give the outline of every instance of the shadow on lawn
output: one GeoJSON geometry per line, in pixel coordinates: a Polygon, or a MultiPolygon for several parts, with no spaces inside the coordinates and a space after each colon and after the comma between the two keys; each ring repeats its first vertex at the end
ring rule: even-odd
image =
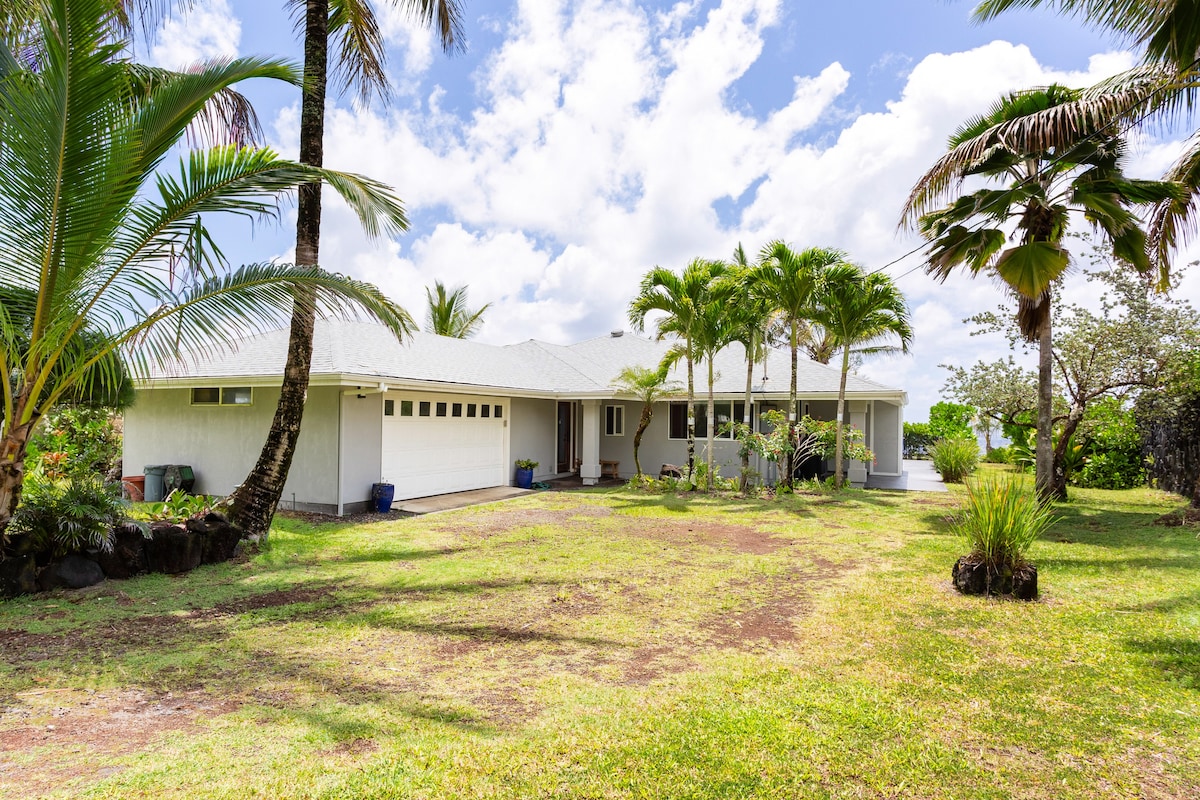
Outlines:
{"type": "Polygon", "coordinates": [[[1164,672],[1171,681],[1195,690],[1200,690],[1200,642],[1189,638],[1164,636],[1145,639],[1131,639],[1126,641],[1129,647],[1147,656],[1150,664],[1164,672]]]}

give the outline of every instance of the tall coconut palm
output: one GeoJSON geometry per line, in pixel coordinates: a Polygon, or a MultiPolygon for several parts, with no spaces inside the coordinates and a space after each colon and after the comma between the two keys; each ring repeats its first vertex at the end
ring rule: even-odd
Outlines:
{"type": "Polygon", "coordinates": [[[642,408],[638,425],[633,438],[633,455],[635,466],[636,478],[640,480],[642,473],[639,457],[640,445],[645,431],[652,420],[654,404],[673,394],[677,394],[681,387],[679,382],[667,380],[667,370],[660,365],[656,370],[641,366],[629,366],[624,368],[613,382],[613,387],[617,392],[633,396],[642,402],[642,408]]]}
{"type": "Polygon", "coordinates": [[[492,304],[488,303],[473,311],[468,307],[467,286],[460,286],[449,292],[440,281],[436,281],[433,290],[426,288],[427,302],[427,331],[438,335],[463,339],[471,338],[476,334],[483,321],[482,315],[492,304]]]}
{"type": "MultiPolygon", "coordinates": [[[[288,0],[290,6],[303,13],[304,47],[304,83],[300,127],[300,162],[318,167],[323,163],[325,104],[329,73],[330,38],[334,39],[337,75],[346,88],[357,88],[364,99],[387,92],[384,45],[370,0],[288,0]]],[[[312,360],[315,317],[313,296],[298,297],[291,322],[287,357],[278,405],[267,438],[254,468],[229,499],[232,520],[250,533],[265,537],[283,491],[300,434],[312,360]]],[[[298,265],[319,265],[321,206],[321,183],[307,183],[300,188],[297,216],[296,259],[298,265]]],[[[392,0],[393,5],[403,6],[436,31],[443,48],[450,51],[461,43],[461,12],[457,0],[392,0]]]]}
{"type": "Polygon", "coordinates": [[[889,277],[881,273],[866,274],[856,265],[844,263],[830,266],[823,270],[815,295],[816,309],[813,318],[829,335],[842,354],[836,417],[835,485],[841,486],[843,465],[845,399],[851,354],[869,355],[897,351],[907,352],[913,335],[904,296],[889,277]],[[898,346],[886,342],[898,340],[898,346]]]}
{"type": "Polygon", "coordinates": [[[1183,189],[1176,183],[1128,179],[1123,173],[1125,142],[1092,124],[1103,120],[1075,119],[1082,136],[1075,145],[1041,150],[1018,150],[1004,133],[1016,121],[1058,109],[1069,115],[1081,93],[1058,85],[1004,95],[985,115],[969,120],[949,137],[949,151],[917,182],[904,207],[901,223],[916,226],[931,243],[927,271],[943,281],[961,266],[973,273],[995,275],[1017,298],[1017,321],[1024,336],[1039,347],[1036,485],[1041,497],[1066,497],[1065,473],[1054,462],[1052,439],[1052,297],[1054,285],[1067,269],[1071,258],[1063,245],[1072,212],[1079,212],[1108,242],[1114,257],[1144,273],[1151,269],[1146,236],[1133,208],[1180,199],[1183,189]],[[976,176],[1002,185],[956,196],[964,180],[976,176]]]}
{"type": "Polygon", "coordinates": [[[706,305],[710,284],[727,269],[723,262],[696,258],[680,274],[661,267],[652,268],[643,278],[638,294],[631,303],[628,312],[631,325],[639,332],[643,332],[648,315],[657,312],[663,314],[656,321],[656,338],[660,340],[671,337],[677,340],[676,356],[685,359],[687,375],[687,443],[689,476],[694,474],[695,460],[694,364],[697,358],[696,339],[703,321],[701,314],[706,305]]]}
{"type": "Polygon", "coordinates": [[[202,227],[202,215],[228,211],[257,217],[276,213],[275,197],[304,181],[325,180],[347,199],[369,232],[394,234],[403,215],[398,201],[384,187],[366,179],[281,159],[270,150],[224,146],[191,153],[173,176],[158,168],[212,96],[244,78],[273,77],[296,81],[299,77],[279,62],[245,58],[203,67],[149,84],[138,81],[114,32],[112,0],[43,0],[35,50],[18,53],[0,41],[0,262],[6,301],[0,308],[0,366],[3,412],[0,424],[0,535],[7,526],[20,498],[27,444],[39,420],[59,401],[117,376],[117,350],[143,375],[150,362],[170,362],[183,349],[211,349],[237,334],[266,329],[286,316],[299,289],[318,290],[324,312],[361,308],[400,335],[408,322],[404,312],[370,286],[309,267],[258,265],[226,271],[211,256],[211,241],[202,227]],[[193,270],[180,274],[164,267],[183,242],[189,244],[193,270]]]}
{"type": "MultiPolygon", "coordinates": [[[[1123,128],[1165,118],[1174,123],[1179,116],[1192,115],[1200,98],[1200,5],[1190,0],[1162,0],[1158,2],[1132,2],[1128,0],[985,0],[974,10],[977,19],[988,20],[1013,7],[1048,6],[1119,34],[1143,49],[1146,62],[1082,92],[1076,102],[1028,117],[1005,134],[1015,149],[1047,151],[1069,147],[1100,127],[1113,136],[1123,128]]],[[[1171,255],[1198,230],[1197,211],[1200,206],[1200,131],[1194,132],[1180,156],[1163,177],[1164,181],[1181,183],[1187,192],[1158,202],[1149,216],[1148,235],[1159,272],[1159,289],[1169,287],[1171,255]]]]}
{"type": "MultiPolygon", "coordinates": [[[[837,249],[814,247],[797,252],[784,242],[776,240],[765,245],[760,253],[757,279],[763,294],[769,298],[786,332],[790,355],[791,375],[790,373],[788,420],[792,439],[796,439],[796,427],[801,416],[798,397],[798,357],[802,336],[813,316],[815,308],[813,298],[823,270],[845,262],[845,254],[837,249]]],[[[790,459],[787,474],[783,478],[784,484],[791,487],[796,463],[790,459]]]]}

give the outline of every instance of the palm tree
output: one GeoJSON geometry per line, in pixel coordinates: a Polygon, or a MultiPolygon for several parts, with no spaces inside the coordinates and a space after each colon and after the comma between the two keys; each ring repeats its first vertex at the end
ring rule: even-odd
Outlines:
{"type": "MultiPolygon", "coordinates": [[[[722,262],[711,262],[711,275],[705,292],[698,305],[692,342],[695,357],[705,362],[707,366],[706,441],[706,464],[707,486],[710,492],[715,485],[714,463],[716,428],[714,387],[715,381],[715,356],[735,339],[737,319],[731,301],[735,296],[736,282],[727,280],[727,265],[722,262]]],[[[673,361],[673,355],[667,357],[673,361]]]]}
{"type": "MultiPolygon", "coordinates": [[[[323,162],[325,109],[331,36],[335,39],[336,68],[346,87],[357,87],[364,101],[374,93],[386,95],[385,49],[370,0],[294,0],[293,6],[304,9],[304,89],[301,110],[300,139],[300,162],[319,167],[323,162]]],[[[276,413],[257,462],[245,480],[229,498],[232,521],[250,533],[266,536],[286,481],[300,433],[312,359],[314,323],[314,297],[299,296],[292,315],[287,359],[276,413]]],[[[308,183],[300,187],[297,220],[296,259],[298,265],[319,264],[321,205],[321,183],[308,183]]],[[[461,43],[461,12],[457,0],[392,0],[393,4],[404,6],[424,23],[435,28],[444,50],[451,50],[461,43]]]]}
{"type": "Polygon", "coordinates": [[[638,425],[633,440],[633,456],[635,464],[636,478],[641,479],[642,473],[639,457],[639,450],[642,437],[652,418],[654,404],[668,396],[677,393],[681,387],[677,382],[667,380],[667,370],[660,367],[654,370],[641,366],[629,366],[620,371],[612,386],[620,393],[634,396],[641,401],[643,405],[638,425]]]}
{"type": "Polygon", "coordinates": [[[865,273],[856,265],[843,263],[830,266],[823,270],[816,292],[816,311],[813,319],[828,332],[837,348],[841,348],[842,356],[836,417],[835,485],[842,485],[845,401],[846,386],[851,354],[871,355],[899,350],[907,353],[913,335],[906,304],[903,295],[888,276],[881,273],[865,273]],[[899,347],[882,343],[892,338],[899,339],[899,347]]]}
{"type": "MultiPolygon", "coordinates": [[[[756,271],[747,258],[740,243],[735,251],[731,270],[728,277],[731,283],[731,294],[727,306],[727,312],[730,316],[730,340],[741,344],[744,349],[747,367],[742,425],[753,431],[752,406],[753,371],[755,364],[766,357],[768,350],[768,329],[772,319],[771,301],[760,289],[756,271]]],[[[740,449],[741,459],[741,470],[739,490],[745,493],[749,484],[749,449],[743,445],[740,449]]]]}
{"type": "Polygon", "coordinates": [[[950,136],[949,150],[917,183],[905,204],[901,224],[916,225],[930,242],[927,271],[943,281],[958,267],[995,275],[1018,299],[1017,319],[1022,335],[1039,346],[1036,484],[1041,497],[1066,497],[1065,475],[1055,463],[1052,441],[1052,294],[1054,285],[1067,269],[1071,257],[1062,244],[1072,211],[1081,213],[1108,240],[1114,257],[1143,273],[1151,270],[1146,235],[1131,207],[1179,199],[1182,190],[1177,184],[1129,179],[1121,172],[1125,151],[1123,139],[1104,133],[1103,120],[1075,119],[1082,136],[1074,145],[1040,150],[1017,149],[1005,134],[1018,120],[1055,111],[1070,115],[1081,93],[1058,85],[1004,95],[984,116],[969,120],[950,136]],[[986,188],[955,197],[965,179],[975,176],[1004,184],[1001,188],[986,188]],[[1015,221],[1015,234],[1007,232],[1015,221]]]}
{"type": "Polygon", "coordinates": [[[442,336],[464,339],[472,338],[477,332],[483,321],[482,316],[491,304],[487,303],[473,312],[467,305],[467,286],[461,286],[448,293],[444,285],[439,281],[435,281],[434,290],[426,288],[427,302],[427,331],[442,336]]]}
{"type": "Polygon", "coordinates": [[[287,313],[298,290],[321,290],[318,310],[340,312],[359,307],[400,335],[409,323],[405,313],[370,286],[308,266],[255,265],[229,270],[221,266],[201,221],[204,214],[228,211],[253,216],[276,214],[275,197],[305,181],[326,180],[348,201],[370,233],[395,233],[403,216],[398,200],[379,184],[363,178],[284,160],[269,150],[225,145],[191,153],[175,176],[159,172],[160,164],[216,93],[250,77],[299,78],[280,62],[246,58],[204,66],[150,83],[139,81],[113,29],[111,0],[46,0],[35,34],[38,38],[32,65],[0,41],[0,262],[7,301],[0,308],[0,366],[3,413],[0,422],[0,534],[19,503],[27,444],[39,420],[59,401],[118,378],[118,351],[142,374],[150,362],[171,362],[181,350],[212,349],[238,334],[270,328],[287,313]],[[187,245],[190,269],[180,272],[164,267],[182,243],[187,245]]]}
{"type": "MultiPolygon", "coordinates": [[[[813,297],[823,271],[832,266],[845,263],[845,254],[840,250],[816,247],[796,252],[784,242],[776,240],[767,244],[760,253],[757,280],[764,295],[768,296],[786,332],[790,355],[791,372],[789,388],[788,422],[792,439],[796,439],[796,428],[801,415],[798,398],[798,356],[803,331],[807,330],[815,310],[813,297]]],[[[794,458],[789,460],[787,474],[784,478],[785,485],[792,486],[795,465],[794,458]]]]}
{"type": "Polygon", "coordinates": [[[662,312],[656,323],[656,339],[661,340],[669,336],[678,339],[678,347],[667,358],[682,358],[686,361],[687,379],[687,428],[688,476],[694,475],[695,457],[694,366],[697,357],[696,337],[702,323],[701,313],[705,306],[710,285],[726,268],[723,262],[696,258],[679,274],[661,267],[654,267],[644,277],[640,285],[639,293],[630,304],[629,317],[632,327],[639,332],[644,332],[647,315],[656,312],[662,312]]]}

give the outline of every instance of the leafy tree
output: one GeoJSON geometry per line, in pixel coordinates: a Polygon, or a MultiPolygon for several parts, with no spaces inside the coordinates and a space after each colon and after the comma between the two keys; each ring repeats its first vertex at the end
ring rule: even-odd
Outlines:
{"type": "Polygon", "coordinates": [[[1200,508],[1200,358],[1192,356],[1173,367],[1160,391],[1142,393],[1135,406],[1135,414],[1149,465],[1148,471],[1158,487],[1188,497],[1193,507],[1200,508]]]}
{"type": "Polygon", "coordinates": [[[668,337],[676,339],[678,344],[668,356],[672,360],[681,358],[686,362],[687,380],[687,424],[688,476],[695,475],[695,459],[694,363],[699,357],[698,341],[705,323],[704,313],[709,304],[710,289],[715,279],[724,274],[727,268],[724,262],[696,258],[680,274],[661,267],[654,267],[643,277],[638,294],[631,303],[628,312],[632,327],[639,332],[644,332],[647,316],[656,313],[661,314],[656,321],[656,339],[661,340],[668,337]]]}
{"type": "Polygon", "coordinates": [[[263,330],[276,324],[300,287],[321,290],[319,308],[326,313],[360,307],[398,333],[404,326],[404,313],[371,286],[310,267],[260,265],[223,270],[213,258],[201,215],[226,211],[261,217],[277,210],[273,198],[304,181],[325,180],[347,198],[370,232],[392,232],[400,212],[396,199],[380,185],[367,179],[288,161],[263,148],[221,146],[191,153],[174,176],[158,172],[161,162],[217,92],[251,76],[297,80],[293,72],[278,62],[246,58],[205,66],[150,83],[139,81],[115,37],[110,0],[46,0],[37,29],[38,47],[18,54],[0,41],[0,265],[11,298],[26,298],[0,307],[0,365],[3,417],[0,423],[0,536],[19,503],[28,442],[40,420],[58,403],[102,382],[117,386],[117,352],[121,350],[135,370],[174,359],[180,350],[210,348],[228,341],[230,333],[263,330]],[[184,273],[162,268],[182,242],[189,242],[194,256],[184,273]]]}
{"type": "MultiPolygon", "coordinates": [[[[364,102],[374,94],[388,95],[384,44],[370,0],[288,0],[298,14],[303,8],[304,54],[304,77],[300,124],[300,162],[317,167],[323,164],[324,130],[331,41],[336,62],[335,74],[345,89],[356,88],[364,102]]],[[[297,296],[292,314],[287,357],[276,413],[255,467],[228,500],[233,521],[252,534],[266,536],[284,488],[299,438],[311,368],[317,299],[311,292],[297,296]]],[[[315,181],[300,186],[297,213],[296,261],[301,266],[320,264],[321,182],[315,181]]],[[[461,45],[461,12],[457,0],[392,0],[435,29],[443,49],[450,50],[461,45]]],[[[398,204],[393,221],[398,230],[408,226],[398,204]]],[[[406,318],[399,332],[408,332],[414,325],[406,318]]]]}
{"type": "Polygon", "coordinates": [[[935,439],[946,438],[973,438],[971,423],[976,413],[975,408],[969,405],[942,401],[931,406],[929,413],[929,432],[935,439]]]}
{"type": "MultiPolygon", "coordinates": [[[[810,324],[817,322],[815,296],[823,271],[834,266],[845,264],[845,252],[829,248],[810,248],[797,252],[784,242],[778,240],[769,243],[761,249],[756,279],[761,294],[769,298],[787,335],[791,368],[788,412],[790,424],[794,426],[801,416],[797,390],[798,370],[798,354],[804,334],[810,331],[810,324]]],[[[786,470],[785,485],[792,485],[794,469],[799,462],[793,461],[786,470]]],[[[836,343],[836,332],[829,331],[830,335],[836,343]]]]}
{"type": "Polygon", "coordinates": [[[1082,467],[1072,473],[1073,482],[1082,487],[1111,489],[1128,489],[1144,484],[1146,477],[1141,436],[1134,413],[1118,397],[1105,397],[1090,406],[1076,438],[1082,440],[1078,446],[1083,458],[1082,467]]]}
{"type": "Polygon", "coordinates": [[[1069,266],[1070,256],[1063,244],[1071,211],[1079,211],[1110,244],[1113,257],[1143,273],[1151,269],[1145,234],[1135,213],[1135,207],[1179,199],[1184,195],[1177,184],[1129,179],[1123,173],[1125,141],[1109,132],[1113,117],[1078,111],[1080,92],[1058,85],[1004,95],[985,115],[969,120],[950,136],[949,150],[916,184],[904,206],[901,223],[915,225],[930,242],[927,272],[944,281],[957,267],[997,276],[1017,298],[1017,322],[1023,339],[1038,343],[1037,461],[1035,483],[1041,497],[1065,497],[1065,484],[1055,480],[1052,440],[1052,288],[1069,266]],[[1014,124],[1036,118],[1051,121],[1073,115],[1078,134],[1072,141],[1049,147],[1008,135],[1014,124]],[[1001,185],[958,195],[965,179],[976,177],[1001,185]]]}
{"type": "Polygon", "coordinates": [[[931,432],[929,423],[916,423],[905,421],[903,425],[903,453],[905,458],[915,458],[927,455],[928,448],[933,444],[936,438],[931,432]]]}
{"type": "Polygon", "coordinates": [[[482,316],[490,306],[490,302],[473,311],[467,305],[467,286],[460,286],[449,292],[440,281],[435,281],[434,290],[426,288],[427,302],[427,331],[442,336],[464,339],[470,339],[477,333],[483,321],[482,316]]]}
{"type": "MultiPolygon", "coordinates": [[[[823,267],[815,294],[814,321],[828,331],[835,344],[842,352],[842,359],[836,417],[838,437],[835,452],[835,485],[842,485],[844,424],[846,386],[852,354],[863,356],[900,351],[907,352],[913,335],[904,296],[889,277],[882,273],[866,273],[856,265],[842,263],[823,267]],[[900,345],[889,345],[886,341],[898,341],[900,345]]],[[[795,377],[793,373],[793,395],[795,377]]]]}
{"type": "Polygon", "coordinates": [[[640,480],[642,473],[639,457],[639,450],[643,434],[652,420],[654,404],[671,395],[678,393],[681,387],[678,383],[667,379],[667,371],[661,367],[654,369],[638,366],[627,366],[619,373],[613,385],[618,392],[634,396],[643,403],[638,426],[633,437],[633,455],[636,473],[635,477],[640,480]]]}
{"type": "MultiPolygon", "coordinates": [[[[1200,315],[1188,304],[1157,292],[1145,281],[1117,267],[1099,251],[1093,250],[1090,279],[1103,285],[1099,314],[1079,305],[1065,306],[1058,339],[1052,350],[1055,381],[1060,399],[1052,416],[1054,489],[1057,496],[1065,495],[1072,449],[1080,444],[1074,438],[1092,403],[1106,397],[1123,397],[1161,386],[1172,366],[1200,346],[1200,315]]],[[[1004,333],[1015,346],[1022,341],[1010,318],[991,312],[971,318],[985,330],[1004,333]]]]}

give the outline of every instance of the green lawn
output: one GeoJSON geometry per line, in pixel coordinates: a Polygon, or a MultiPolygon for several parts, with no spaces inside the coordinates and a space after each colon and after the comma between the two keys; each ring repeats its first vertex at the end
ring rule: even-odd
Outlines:
{"type": "Polygon", "coordinates": [[[1075,491],[1056,524],[1031,553],[1040,570],[1041,600],[1029,604],[961,597],[950,588],[949,569],[962,547],[947,529],[959,495],[852,492],[766,501],[648,496],[624,491],[541,495],[452,513],[360,526],[280,522],[269,554],[176,577],[152,576],[80,592],[0,602],[0,797],[579,797],[1180,798],[1200,796],[1200,548],[1196,528],[1151,524],[1180,503],[1158,492],[1075,491]]]}

